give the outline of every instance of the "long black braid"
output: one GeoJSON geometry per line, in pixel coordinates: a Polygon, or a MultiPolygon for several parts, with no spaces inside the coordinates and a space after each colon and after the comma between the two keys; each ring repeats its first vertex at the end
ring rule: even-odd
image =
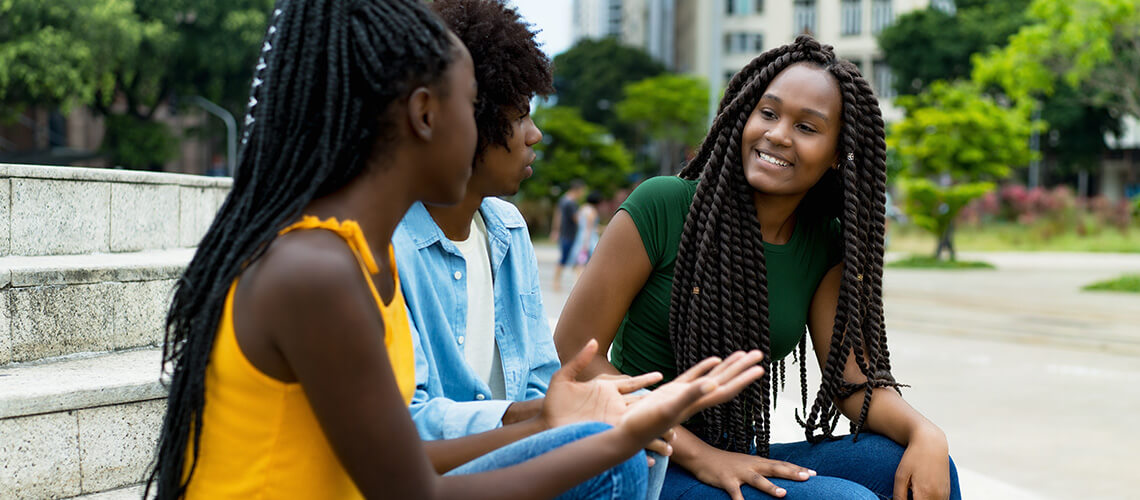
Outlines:
{"type": "Polygon", "coordinates": [[[281,228],[296,218],[309,201],[338,189],[365,171],[366,159],[385,147],[393,137],[394,103],[421,85],[438,85],[455,54],[448,31],[424,5],[414,0],[278,0],[254,75],[241,152],[233,186],[176,287],[166,323],[164,366],[172,366],[167,408],[154,465],[147,479],[147,497],[153,485],[160,499],[181,497],[198,461],[205,395],[204,376],[229,286],[246,265],[259,257],[281,228]],[[186,464],[192,436],[192,458],[186,464]]]}
{"type": "MultiPolygon", "coordinates": [[[[851,426],[857,437],[865,419],[873,387],[899,387],[891,375],[882,304],[882,286],[886,160],[883,122],[876,98],[854,64],[836,58],[831,47],[822,45],[807,35],[798,37],[794,43],[763,52],[732,78],[721,102],[716,119],[693,161],[681,171],[682,179],[700,179],[679,243],[668,326],[679,372],[708,356],[723,356],[736,350],[761,349],[765,354],[765,376],[730,402],[707,410],[690,424],[693,431],[711,444],[727,450],[768,456],[770,429],[770,409],[776,384],[786,377],[783,363],[771,363],[767,271],[760,225],[755,214],[751,187],[744,178],[741,154],[741,134],[760,97],[776,75],[794,63],[807,63],[827,71],[836,78],[842,98],[842,129],[838,142],[839,169],[830,169],[802,200],[797,210],[805,217],[839,218],[843,229],[844,267],[832,339],[819,390],[809,412],[798,420],[810,442],[832,437],[840,414],[836,402],[862,390],[865,396],[861,415],[851,426]],[[849,352],[854,354],[858,365],[868,382],[854,385],[842,379],[849,352]]],[[[807,408],[806,335],[798,345],[803,405],[807,408]]]]}

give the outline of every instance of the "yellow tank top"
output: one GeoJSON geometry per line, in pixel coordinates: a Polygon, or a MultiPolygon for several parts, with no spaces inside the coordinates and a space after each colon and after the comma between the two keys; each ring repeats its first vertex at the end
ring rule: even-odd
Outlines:
{"type": "MultiPolygon", "coordinates": [[[[328,443],[300,384],[281,382],[259,371],[242,353],[234,333],[233,297],[237,284],[236,279],[229,290],[205,377],[205,400],[200,455],[194,475],[188,486],[186,497],[190,499],[254,499],[311,498],[351,499],[363,498],[328,443]]],[[[349,220],[340,223],[334,218],[323,221],[306,215],[303,220],[282,230],[280,235],[294,230],[323,229],[332,231],[343,238],[356,256],[381,314],[385,328],[385,342],[398,386],[406,404],[410,403],[414,387],[414,357],[408,321],[396,271],[393,248],[389,244],[388,255],[396,290],[391,303],[384,305],[371,277],[379,270],[358,224],[349,220]]],[[[187,449],[187,468],[193,453],[192,443],[187,449]]]]}

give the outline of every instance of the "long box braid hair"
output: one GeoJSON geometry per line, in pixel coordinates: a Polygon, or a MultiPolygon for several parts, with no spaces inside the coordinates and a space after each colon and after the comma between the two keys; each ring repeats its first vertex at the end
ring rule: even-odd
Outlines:
{"type": "Polygon", "coordinates": [[[777,379],[784,379],[783,361],[774,365],[770,359],[770,337],[767,272],[760,225],[756,217],[751,187],[745,179],[741,155],[741,134],[760,97],[777,74],[794,63],[807,63],[831,73],[837,80],[842,98],[842,128],[838,141],[839,169],[830,169],[802,200],[798,210],[841,220],[844,268],[830,349],[814,403],[807,412],[806,335],[798,345],[804,417],[796,416],[811,443],[833,437],[840,413],[835,401],[864,392],[861,414],[851,427],[856,436],[865,421],[874,387],[900,387],[891,374],[883,314],[882,293],[886,175],[884,125],[876,98],[854,64],[835,57],[832,47],[821,44],[809,36],[800,36],[792,43],[760,54],[732,78],[721,102],[716,119],[694,158],[680,173],[680,178],[700,180],[680,239],[669,316],[669,332],[679,372],[710,356],[723,356],[736,350],[759,349],[765,353],[763,378],[728,403],[706,410],[692,423],[693,431],[712,445],[732,451],[768,456],[770,429],[770,408],[777,379]],[[843,370],[850,352],[868,381],[854,385],[843,380],[843,370]]]}
{"type": "Polygon", "coordinates": [[[258,258],[285,225],[296,218],[310,201],[340,188],[364,172],[367,158],[391,143],[394,116],[392,104],[417,87],[440,82],[454,54],[447,30],[422,2],[414,0],[279,0],[269,21],[260,59],[253,74],[248,112],[233,186],[182,277],[178,280],[167,319],[163,357],[165,366],[173,366],[156,461],[147,478],[146,498],[156,486],[158,499],[180,498],[192,477],[198,458],[205,400],[205,374],[228,289],[244,267],[258,258]]]}

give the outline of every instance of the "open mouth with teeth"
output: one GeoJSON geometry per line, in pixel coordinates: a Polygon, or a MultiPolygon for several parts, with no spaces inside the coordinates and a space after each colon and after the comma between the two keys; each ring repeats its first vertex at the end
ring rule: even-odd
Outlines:
{"type": "Polygon", "coordinates": [[[767,162],[780,167],[791,167],[793,164],[779,159],[767,154],[763,152],[757,151],[759,158],[767,162]]]}

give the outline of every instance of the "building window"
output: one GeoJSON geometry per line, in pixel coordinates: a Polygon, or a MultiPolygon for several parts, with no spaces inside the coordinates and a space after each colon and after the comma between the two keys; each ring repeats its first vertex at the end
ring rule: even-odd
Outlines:
{"type": "Polygon", "coordinates": [[[801,34],[812,34],[816,32],[816,4],[815,0],[795,0],[794,9],[794,32],[796,35],[801,34]]]}
{"type": "Polygon", "coordinates": [[[763,35],[755,33],[726,33],[724,36],[724,52],[727,54],[758,53],[763,50],[763,35]]]}
{"type": "Polygon", "coordinates": [[[890,0],[872,0],[872,33],[877,34],[883,29],[893,23],[894,19],[892,6],[890,0]]]}
{"type": "Polygon", "coordinates": [[[841,6],[841,34],[847,36],[860,35],[862,27],[862,0],[843,0],[841,6]]]}
{"type": "Polygon", "coordinates": [[[607,16],[608,20],[607,27],[607,34],[613,36],[620,36],[622,28],[622,4],[621,0],[610,0],[608,7],[609,11],[607,16]]]}
{"type": "Polygon", "coordinates": [[[873,83],[875,92],[880,99],[893,99],[896,95],[893,85],[893,75],[889,66],[883,61],[876,61],[873,63],[874,81],[873,83]]]}
{"type": "Polygon", "coordinates": [[[764,9],[764,0],[755,0],[754,3],[754,13],[758,14],[763,13],[764,9]]]}
{"type": "MultiPolygon", "coordinates": [[[[763,1],[761,0],[726,0],[726,14],[730,16],[746,16],[754,13],[753,8],[753,4],[759,5],[762,9],[763,1]]],[[[758,10],[754,12],[759,12],[762,10],[758,10]]]]}

